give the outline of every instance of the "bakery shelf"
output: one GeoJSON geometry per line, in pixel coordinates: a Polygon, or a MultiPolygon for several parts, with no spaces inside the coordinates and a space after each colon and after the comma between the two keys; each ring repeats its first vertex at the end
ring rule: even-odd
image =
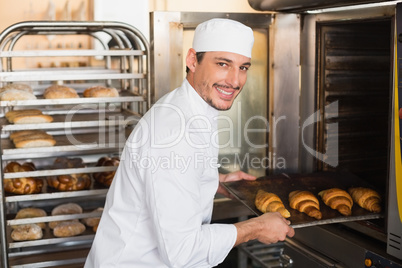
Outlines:
{"type": "MultiPolygon", "coordinates": [[[[9,124],[5,118],[0,118],[0,123],[2,131],[14,131],[34,129],[64,129],[73,128],[96,127],[124,126],[133,125],[140,121],[140,116],[138,114],[134,114],[127,111],[117,112],[108,112],[100,111],[97,113],[79,113],[81,109],[76,109],[77,113],[73,112],[70,114],[64,115],[52,115],[54,121],[50,123],[28,124],[9,124]]],[[[84,105],[83,108],[87,108],[84,105]]]]}
{"type": "Polygon", "coordinates": [[[101,212],[90,212],[88,213],[77,214],[63,215],[51,216],[41,217],[22,219],[18,219],[8,220],[7,223],[10,226],[15,225],[28,224],[32,223],[49,222],[54,221],[71,220],[87,218],[95,217],[99,217],[101,216],[101,212]]]}
{"type": "Polygon", "coordinates": [[[27,195],[20,195],[6,196],[4,200],[8,203],[15,202],[29,201],[36,200],[49,200],[54,199],[71,198],[78,197],[101,196],[106,195],[108,189],[104,188],[106,189],[97,189],[85,190],[77,191],[61,192],[43,193],[27,195]]]}
{"type": "Polygon", "coordinates": [[[44,232],[44,237],[40,240],[16,242],[11,239],[11,225],[63,220],[80,219],[99,216],[99,212],[92,212],[94,208],[104,205],[108,187],[99,186],[93,179],[90,189],[86,190],[62,192],[47,186],[46,177],[67,174],[106,172],[114,171],[117,167],[95,166],[97,159],[104,156],[119,156],[129,134],[141,117],[151,106],[151,98],[153,94],[150,71],[150,47],[142,33],[130,25],[118,22],[95,22],[33,21],[15,23],[0,33],[0,87],[13,83],[22,83],[30,85],[37,99],[31,100],[0,101],[0,123],[1,133],[0,154],[2,168],[10,161],[32,162],[38,167],[36,171],[12,173],[1,173],[3,179],[12,179],[28,177],[43,178],[44,184],[41,193],[25,195],[5,194],[2,182],[0,192],[4,196],[0,200],[0,253],[1,267],[33,267],[68,266],[68,264],[83,264],[85,257],[94,237],[92,228],[87,227],[86,231],[78,236],[59,238],[54,237],[48,225],[44,232]],[[57,49],[41,50],[25,49],[17,45],[21,37],[57,35],[80,36],[86,35],[92,42],[84,49],[57,49]],[[84,213],[69,215],[14,220],[15,214],[22,207],[37,207],[45,209],[49,213],[50,206],[70,202],[77,203],[84,209],[84,213]],[[56,141],[56,145],[51,147],[27,148],[16,148],[8,136],[13,132],[27,129],[47,131],[56,141]],[[33,124],[9,124],[5,117],[6,111],[36,108],[53,117],[53,121],[49,123],[33,124]],[[44,99],[43,91],[52,84],[66,85],[76,90],[80,98],[68,99],[44,99]],[[83,92],[86,88],[97,85],[116,88],[119,92],[119,97],[105,98],[83,98],[83,92]],[[66,169],[51,167],[55,157],[72,157],[85,159],[86,167],[66,169]],[[109,48],[108,44],[98,37],[98,33],[110,36],[118,47],[109,48]],[[78,248],[77,254],[64,254],[78,248]],[[27,66],[20,66],[23,61],[27,66]],[[100,42],[100,46],[93,45],[100,42]]]}
{"type": "Polygon", "coordinates": [[[106,172],[113,171],[117,169],[117,167],[113,166],[97,166],[95,167],[72,168],[60,169],[51,169],[32,171],[20,172],[4,173],[3,175],[3,179],[9,179],[27,177],[37,177],[52,176],[72,174],[92,173],[99,172],[106,172]]]}
{"type": "Polygon", "coordinates": [[[144,51],[140,50],[92,50],[83,49],[77,50],[63,50],[59,49],[57,50],[42,50],[20,51],[0,51],[0,58],[4,58],[27,57],[61,57],[66,56],[64,57],[85,56],[140,56],[145,55],[144,51]]]}
{"type": "Polygon", "coordinates": [[[74,241],[92,240],[94,238],[94,234],[90,234],[86,235],[82,235],[73,237],[63,238],[53,238],[43,239],[31,241],[15,242],[9,243],[9,248],[19,248],[35,246],[39,246],[53,244],[57,244],[69,242],[74,241]]]}
{"type": "Polygon", "coordinates": [[[107,98],[108,97],[102,98],[86,98],[82,97],[78,98],[60,99],[45,99],[38,96],[39,98],[35,100],[26,100],[4,101],[0,101],[0,107],[25,106],[34,106],[57,105],[69,105],[74,104],[81,105],[88,104],[111,103],[119,103],[136,102],[140,102],[145,101],[144,97],[135,95],[129,92],[122,92],[119,97],[107,98]]]}
{"type": "Polygon", "coordinates": [[[84,134],[77,134],[67,132],[66,135],[54,136],[53,137],[56,141],[56,145],[48,147],[18,148],[17,149],[9,139],[2,139],[1,143],[2,153],[2,160],[11,160],[25,158],[32,158],[51,157],[63,155],[70,155],[70,153],[82,153],[80,154],[95,152],[105,152],[103,153],[117,152],[122,149],[125,143],[125,137],[123,137],[124,133],[116,133],[112,136],[108,133],[100,133],[99,138],[94,137],[94,133],[84,134]]]}
{"type": "Polygon", "coordinates": [[[92,80],[96,81],[101,80],[116,79],[141,79],[145,78],[145,74],[135,73],[127,73],[109,74],[102,72],[96,72],[86,73],[82,71],[67,72],[63,71],[55,71],[57,70],[47,71],[43,70],[43,71],[39,73],[25,72],[13,72],[15,73],[6,72],[0,73],[0,81],[7,82],[46,81],[74,80],[92,80]]]}

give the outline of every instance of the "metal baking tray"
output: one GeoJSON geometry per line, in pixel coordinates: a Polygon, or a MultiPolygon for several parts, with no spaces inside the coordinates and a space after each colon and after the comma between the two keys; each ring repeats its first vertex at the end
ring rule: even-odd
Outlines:
{"type": "Polygon", "coordinates": [[[344,216],[337,211],[332,209],[323,203],[318,194],[321,190],[336,187],[346,190],[351,187],[371,187],[368,184],[358,177],[348,173],[326,172],[318,172],[320,173],[302,174],[285,174],[285,173],[269,176],[261,177],[254,181],[242,181],[223,183],[223,185],[232,196],[232,198],[237,199],[247,207],[257,216],[263,214],[256,207],[254,202],[257,191],[260,189],[277,194],[281,199],[285,206],[289,211],[291,215],[290,219],[292,228],[298,228],[319,225],[355,221],[377,219],[384,216],[380,213],[372,213],[362,208],[356,204],[352,205],[352,216],[344,216]],[[289,207],[288,194],[294,190],[307,190],[313,193],[320,200],[320,209],[322,213],[322,219],[318,220],[289,207]]]}

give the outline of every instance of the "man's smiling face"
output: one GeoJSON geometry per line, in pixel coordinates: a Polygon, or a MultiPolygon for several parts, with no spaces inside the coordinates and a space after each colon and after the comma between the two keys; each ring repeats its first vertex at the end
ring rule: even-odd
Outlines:
{"type": "MultiPolygon", "coordinates": [[[[235,99],[242,89],[247,79],[247,72],[251,64],[250,62],[250,58],[239,54],[228,52],[206,52],[201,62],[193,61],[193,65],[186,63],[192,73],[188,79],[190,83],[202,98],[209,104],[216,109],[221,110],[226,110],[230,109],[235,99]]],[[[194,52],[194,59],[195,57],[195,51],[190,49],[189,54],[194,52]]]]}

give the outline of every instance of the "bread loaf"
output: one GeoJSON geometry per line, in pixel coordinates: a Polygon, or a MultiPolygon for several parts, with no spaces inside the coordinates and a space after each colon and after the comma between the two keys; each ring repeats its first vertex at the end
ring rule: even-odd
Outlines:
{"type": "Polygon", "coordinates": [[[64,221],[55,226],[53,230],[53,235],[57,237],[67,237],[76,236],[82,234],[86,229],[85,225],[77,221],[64,221]]]}
{"type": "Polygon", "coordinates": [[[25,225],[20,225],[15,228],[11,233],[11,238],[15,241],[19,241],[34,240],[41,239],[43,236],[42,228],[40,227],[36,224],[27,224],[25,225]]]}
{"type": "MultiPolygon", "coordinates": [[[[106,171],[108,172],[103,172],[93,173],[93,177],[95,181],[109,188],[111,184],[115,175],[116,171],[106,171]]],[[[106,156],[107,157],[101,157],[98,161],[96,165],[97,166],[118,166],[120,162],[120,158],[116,157],[111,158],[106,156]]]]}
{"type": "Polygon", "coordinates": [[[17,83],[13,83],[11,84],[5,85],[4,87],[0,88],[0,93],[1,93],[8,90],[18,90],[25,91],[31,93],[33,93],[33,90],[31,86],[27,84],[17,83]]]}
{"type": "Polygon", "coordinates": [[[306,214],[311,217],[318,219],[318,220],[322,218],[322,214],[319,207],[319,202],[318,200],[311,192],[307,191],[295,190],[297,191],[292,191],[289,195],[289,199],[290,207],[306,214]]]}
{"type": "Polygon", "coordinates": [[[75,98],[79,98],[79,96],[76,91],[76,90],[67,86],[59,85],[52,85],[45,89],[45,91],[43,95],[45,99],[56,99],[75,98]]]}
{"type": "Polygon", "coordinates": [[[0,89],[0,97],[1,101],[7,101],[28,100],[32,100],[36,99],[36,97],[33,93],[32,89],[29,85],[25,84],[8,84],[0,89]]]}
{"type": "MultiPolygon", "coordinates": [[[[91,183],[91,179],[89,175],[85,173],[81,173],[77,174],[69,174],[65,175],[51,176],[47,177],[47,182],[49,186],[56,189],[60,191],[73,191],[80,190],[89,189],[91,183]]],[[[57,157],[53,164],[53,168],[57,169],[78,168],[86,167],[81,158],[75,158],[57,157]]]]}
{"type": "Polygon", "coordinates": [[[262,212],[264,213],[271,212],[279,212],[282,216],[286,218],[290,217],[290,213],[285,207],[282,201],[276,194],[267,192],[263,190],[259,189],[257,193],[255,200],[255,204],[257,208],[258,209],[262,212]]]}
{"type": "MultiPolygon", "coordinates": [[[[43,210],[43,209],[31,207],[30,208],[26,208],[20,209],[17,213],[15,217],[15,219],[23,219],[41,217],[46,217],[47,215],[46,211],[43,210]]],[[[40,223],[34,223],[36,224],[43,229],[47,228],[46,227],[46,223],[42,222],[40,223]]],[[[12,226],[12,228],[16,228],[16,226],[12,226]]]]}
{"type": "Polygon", "coordinates": [[[26,91],[13,89],[10,89],[0,93],[0,97],[1,101],[9,101],[28,100],[35,100],[36,98],[36,96],[32,93],[26,91]]]}
{"type": "Polygon", "coordinates": [[[354,187],[356,188],[352,188],[348,189],[349,192],[353,200],[361,207],[371,212],[377,213],[381,212],[381,197],[378,192],[374,190],[369,188],[359,187],[354,187]]]}
{"type": "Polygon", "coordinates": [[[118,97],[119,95],[118,91],[114,88],[112,88],[101,86],[93,86],[84,90],[83,95],[85,97],[118,97]]]}
{"type": "Polygon", "coordinates": [[[53,121],[53,117],[49,115],[44,115],[40,110],[34,109],[29,109],[25,110],[16,110],[10,111],[5,114],[5,116],[10,123],[19,124],[32,124],[45,123],[49,123],[53,121]]]}
{"type": "Polygon", "coordinates": [[[352,197],[345,191],[341,189],[337,188],[332,188],[330,189],[324,190],[318,193],[318,194],[322,199],[325,204],[333,209],[338,210],[342,215],[349,216],[352,214],[352,210],[353,202],[352,197]]]}
{"type": "MultiPolygon", "coordinates": [[[[83,210],[81,206],[75,203],[67,203],[56,206],[52,211],[51,214],[53,216],[63,215],[80,214],[84,211],[83,210]]],[[[52,230],[53,229],[59,224],[65,221],[52,221],[50,223],[49,221],[49,226],[52,230]]],[[[80,221],[77,219],[73,219],[75,220],[67,220],[70,221],[80,221]]]]}
{"type": "MultiPolygon", "coordinates": [[[[40,193],[42,189],[43,185],[43,180],[41,179],[30,177],[21,177],[23,178],[7,179],[3,180],[4,187],[4,191],[8,193],[17,194],[33,194],[40,193]]],[[[35,171],[36,169],[34,164],[30,162],[23,163],[22,165],[17,162],[12,162],[8,163],[4,169],[4,173],[16,172],[20,172],[35,171]]]]}
{"type": "Polygon", "coordinates": [[[23,130],[21,131],[17,131],[10,134],[10,138],[13,142],[16,148],[26,148],[41,147],[45,147],[54,146],[56,143],[52,135],[48,134],[44,131],[40,130],[23,130]]]}

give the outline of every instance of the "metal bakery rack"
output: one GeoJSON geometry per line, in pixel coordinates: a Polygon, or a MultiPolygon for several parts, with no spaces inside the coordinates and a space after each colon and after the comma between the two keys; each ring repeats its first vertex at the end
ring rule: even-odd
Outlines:
{"type": "Polygon", "coordinates": [[[92,212],[95,208],[103,206],[108,188],[97,186],[93,180],[89,190],[59,192],[46,186],[46,177],[58,175],[112,171],[117,167],[104,167],[94,165],[101,156],[119,156],[127,137],[139,119],[151,106],[150,63],[150,52],[148,43],[140,31],[129,25],[117,22],[72,22],[50,21],[31,21],[14,24],[3,31],[0,35],[0,88],[12,83],[23,83],[31,86],[37,99],[31,100],[0,101],[1,141],[1,168],[2,180],[26,177],[43,178],[44,184],[41,194],[16,195],[5,193],[3,183],[1,183],[0,214],[1,257],[2,267],[82,267],[95,234],[89,227],[82,235],[63,238],[55,238],[48,226],[44,231],[43,238],[38,240],[14,241],[10,238],[11,226],[32,223],[100,217],[100,212],[92,212]],[[10,140],[8,136],[16,130],[36,129],[43,130],[52,135],[56,141],[56,146],[33,148],[16,148],[10,140]],[[54,118],[54,122],[37,124],[10,124],[4,116],[9,110],[38,109],[54,118]],[[52,84],[66,85],[76,90],[80,97],[68,99],[44,99],[43,91],[52,84]],[[87,98],[81,95],[86,88],[97,85],[117,88],[120,97],[87,98]],[[76,202],[83,207],[85,213],[59,216],[50,216],[51,209],[59,204],[76,202]],[[82,158],[86,167],[62,169],[52,169],[53,160],[58,157],[82,158]],[[3,172],[5,166],[12,161],[22,163],[30,160],[36,165],[37,171],[8,173],[3,172]],[[48,213],[46,217],[14,219],[18,210],[27,207],[40,207],[48,213]],[[45,40],[49,39],[49,47],[44,48],[35,44],[36,40],[45,40]]]}

